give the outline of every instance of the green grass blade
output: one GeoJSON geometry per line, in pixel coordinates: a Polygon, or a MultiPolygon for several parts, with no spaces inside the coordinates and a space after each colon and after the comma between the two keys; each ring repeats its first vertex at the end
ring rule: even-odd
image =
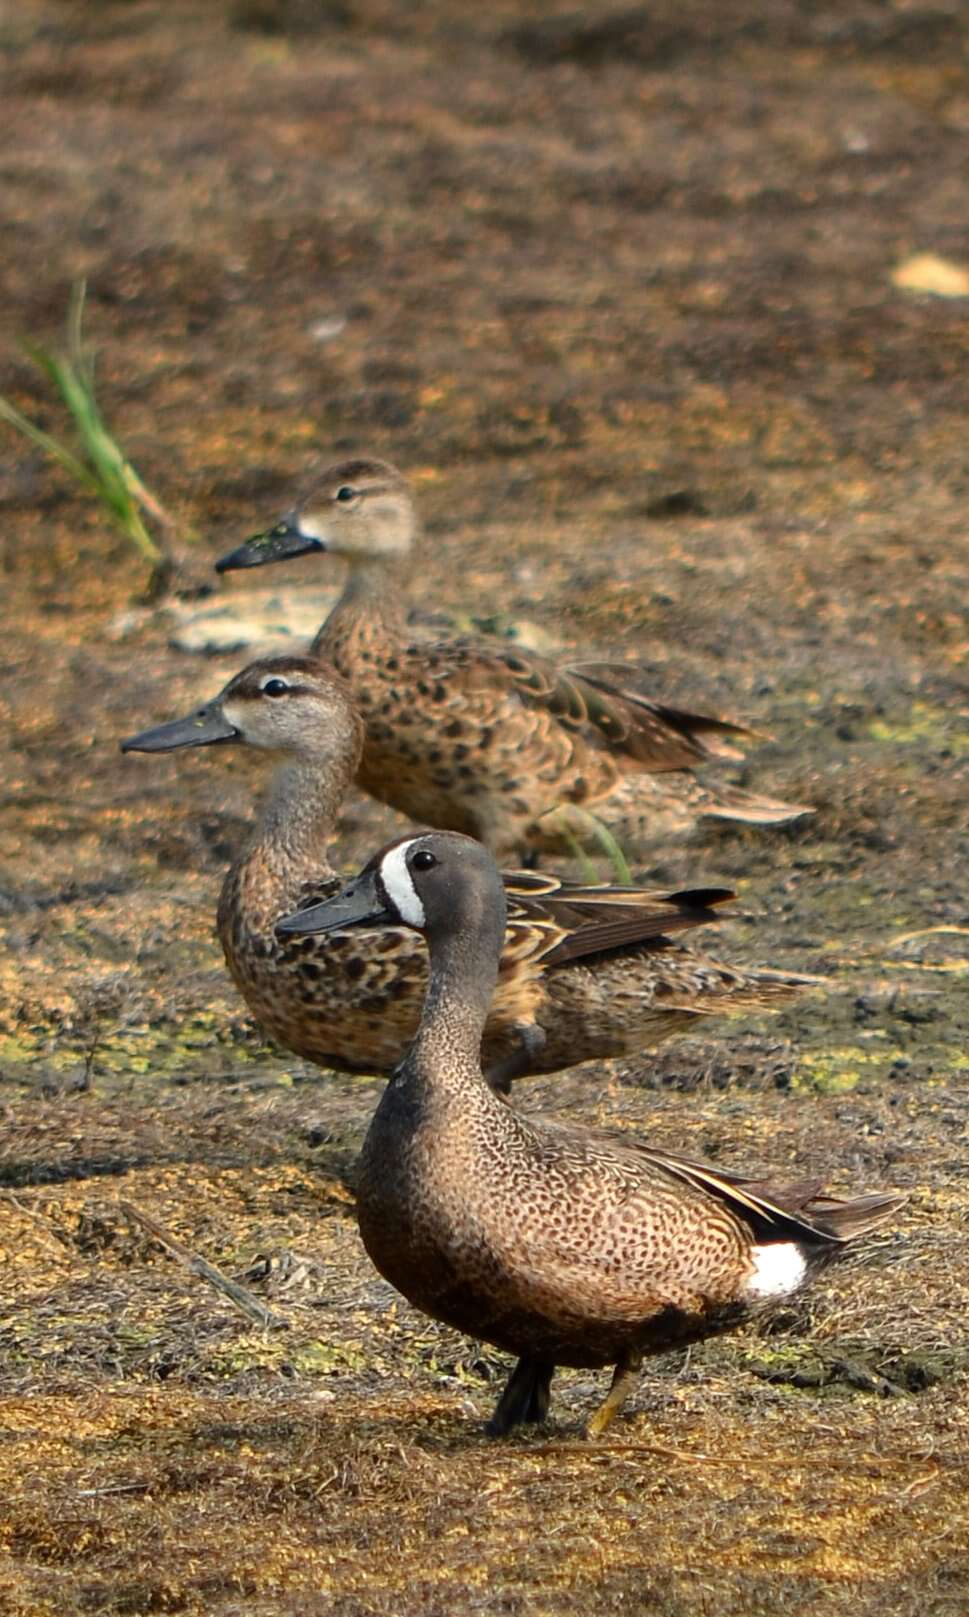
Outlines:
{"type": "Polygon", "coordinates": [[[588,817],[590,832],[611,862],[616,880],[620,885],[632,885],[632,872],[620,844],[602,821],[590,813],[588,817]]]}
{"type": "Polygon", "coordinates": [[[83,317],[86,298],[86,282],[83,278],[74,282],[71,289],[67,326],[68,336],[68,356],[77,374],[81,378],[86,390],[93,400],[94,375],[93,368],[93,356],[84,347],[82,332],[83,317]]]}
{"type": "Polygon", "coordinates": [[[96,477],[60,441],[39,427],[4,397],[0,395],[0,417],[26,437],[92,492],[99,494],[100,488],[96,477]]]}
{"type": "MultiPolygon", "coordinates": [[[[31,356],[47,375],[62,398],[73,420],[90,468],[87,474],[87,486],[92,487],[117,524],[133,541],[145,557],[156,564],[163,554],[146,527],[137,504],[137,489],[142,486],[105,424],[93,392],[90,374],[79,369],[73,358],[66,360],[34,345],[25,345],[31,356]]],[[[77,354],[80,340],[76,331],[71,334],[71,346],[77,354]]]]}
{"type": "Polygon", "coordinates": [[[61,399],[77,432],[79,455],[35,424],[8,400],[0,397],[0,419],[14,427],[98,499],[107,514],[158,572],[161,565],[171,570],[178,554],[178,528],[173,518],[140,478],[105,422],[95,396],[93,354],[86,348],[82,332],[87,284],[81,279],[72,286],[67,322],[67,353],[63,356],[31,342],[23,342],[24,350],[61,399]],[[144,518],[149,518],[161,531],[161,542],[155,540],[144,518]]]}
{"type": "Polygon", "coordinates": [[[594,868],[564,816],[578,817],[587,828],[591,837],[599,846],[610,861],[616,881],[622,885],[632,885],[632,873],[621,846],[606,825],[591,812],[572,805],[569,809],[561,808],[558,815],[558,828],[572,855],[579,859],[588,880],[595,880],[594,868]]]}
{"type": "Polygon", "coordinates": [[[556,814],[557,829],[568,849],[570,856],[579,863],[584,880],[589,883],[595,883],[597,879],[597,873],[594,865],[570,827],[565,816],[567,811],[563,809],[556,814]]]}

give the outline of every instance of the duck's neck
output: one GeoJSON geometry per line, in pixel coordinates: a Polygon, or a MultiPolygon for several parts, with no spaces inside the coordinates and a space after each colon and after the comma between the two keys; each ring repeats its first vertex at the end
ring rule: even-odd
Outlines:
{"type": "Polygon", "coordinates": [[[286,760],[274,774],[260,818],[248,845],[228,876],[227,883],[239,882],[246,890],[246,906],[257,922],[275,919],[293,903],[305,881],[325,878],[333,874],[327,850],[335,822],[354,772],[351,760],[323,761],[306,756],[286,760]]]}
{"type": "Polygon", "coordinates": [[[480,933],[429,938],[430,976],[423,1012],[414,1042],[394,1081],[398,1087],[427,1101],[457,1099],[465,1106],[492,1105],[497,1100],[482,1075],[480,1060],[481,1040],[496,983],[501,935],[493,937],[494,927],[480,933]]]}
{"type": "Polygon", "coordinates": [[[290,864],[318,862],[332,836],[338,813],[351,783],[353,770],[345,765],[337,768],[330,761],[324,768],[315,758],[304,756],[288,759],[277,769],[272,779],[256,835],[259,842],[271,848],[281,861],[290,864]]]}
{"type": "Polygon", "coordinates": [[[360,645],[371,642],[385,652],[404,635],[406,623],[406,586],[409,572],[408,557],[382,558],[354,561],[339,599],[318,632],[310,648],[310,655],[330,660],[340,669],[344,654],[351,656],[360,645]]]}

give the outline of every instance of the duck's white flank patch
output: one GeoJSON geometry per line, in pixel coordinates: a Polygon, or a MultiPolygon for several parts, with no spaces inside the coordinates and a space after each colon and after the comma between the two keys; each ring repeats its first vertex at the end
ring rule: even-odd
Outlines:
{"type": "Polygon", "coordinates": [[[784,1295],[796,1289],[803,1279],[806,1271],[806,1260],[795,1243],[773,1243],[765,1246],[755,1245],[751,1254],[755,1265],[753,1273],[747,1283],[748,1294],[756,1298],[765,1298],[784,1295]]]}
{"type": "Polygon", "coordinates": [[[380,876],[387,894],[404,922],[413,927],[420,928],[425,924],[425,912],[406,865],[406,854],[413,845],[413,840],[397,845],[385,855],[380,865],[380,876]]]}

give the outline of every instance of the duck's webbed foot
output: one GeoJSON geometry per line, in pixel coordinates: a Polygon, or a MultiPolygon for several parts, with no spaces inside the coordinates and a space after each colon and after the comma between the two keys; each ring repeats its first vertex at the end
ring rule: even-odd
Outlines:
{"type": "Polygon", "coordinates": [[[546,1043],[546,1032],[535,1022],[520,1021],[515,1023],[513,1029],[518,1041],[518,1047],[509,1055],[489,1065],[484,1072],[489,1085],[500,1094],[508,1094],[513,1081],[532,1071],[546,1043]]]}
{"type": "Polygon", "coordinates": [[[634,1388],[640,1373],[642,1364],[642,1355],[629,1351],[616,1363],[610,1388],[605,1398],[586,1423],[585,1436],[589,1439],[597,1438],[606,1431],[634,1388]]]}
{"type": "Polygon", "coordinates": [[[488,1436],[503,1436],[517,1425],[527,1423],[541,1423],[546,1419],[549,1405],[551,1380],[554,1373],[554,1364],[524,1354],[518,1361],[510,1375],[504,1390],[486,1429],[488,1436]]]}

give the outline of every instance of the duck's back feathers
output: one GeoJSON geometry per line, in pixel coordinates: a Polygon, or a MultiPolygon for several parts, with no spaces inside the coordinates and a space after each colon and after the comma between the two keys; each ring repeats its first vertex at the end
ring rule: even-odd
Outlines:
{"type": "Polygon", "coordinates": [[[618,755],[651,773],[691,768],[709,756],[740,758],[741,753],[724,742],[726,736],[753,738],[755,733],[731,722],[654,702],[630,687],[614,683],[608,676],[623,667],[629,675],[635,672],[627,665],[592,664],[561,667],[542,656],[521,647],[505,649],[482,640],[463,638],[435,646],[413,645],[407,648],[408,659],[430,660],[438,677],[478,688],[483,684],[512,693],[526,708],[539,709],[589,746],[618,755]]]}

